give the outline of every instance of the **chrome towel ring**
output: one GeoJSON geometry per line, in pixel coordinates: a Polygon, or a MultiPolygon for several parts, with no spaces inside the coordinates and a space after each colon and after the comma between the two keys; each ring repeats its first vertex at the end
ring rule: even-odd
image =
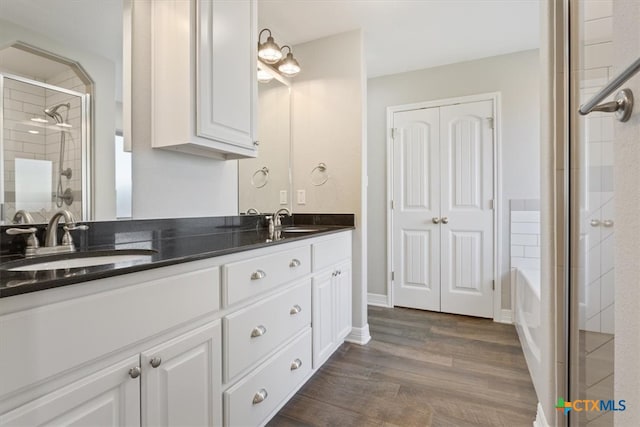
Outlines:
{"type": "Polygon", "coordinates": [[[328,181],[329,177],[326,164],[321,162],[312,169],[310,174],[311,178],[311,183],[315,186],[319,186],[323,185],[328,181]]]}
{"type": "Polygon", "coordinates": [[[265,166],[255,171],[251,178],[251,184],[256,188],[261,188],[265,186],[268,182],[269,174],[269,169],[265,166]]]}

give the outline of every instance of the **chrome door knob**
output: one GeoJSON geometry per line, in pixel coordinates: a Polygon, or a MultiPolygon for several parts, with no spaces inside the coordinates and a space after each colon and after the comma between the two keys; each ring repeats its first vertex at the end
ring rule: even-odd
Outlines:
{"type": "Polygon", "coordinates": [[[295,370],[299,369],[302,365],[302,361],[301,360],[297,358],[291,363],[290,370],[295,370]]]}
{"type": "Polygon", "coordinates": [[[256,270],[251,276],[251,280],[259,280],[264,278],[265,276],[266,278],[266,273],[262,270],[256,270]]]}
{"type": "Polygon", "coordinates": [[[592,219],[590,222],[590,224],[592,227],[596,227],[600,225],[600,220],[596,219],[592,219]]]}
{"type": "Polygon", "coordinates": [[[612,220],[604,220],[602,223],[603,226],[609,228],[609,227],[613,227],[614,223],[614,221],[612,220]]]}
{"type": "Polygon", "coordinates": [[[444,224],[448,224],[449,221],[447,217],[443,217],[441,220],[442,223],[444,224]]]}
{"type": "Polygon", "coordinates": [[[139,377],[141,373],[141,371],[140,367],[136,366],[137,367],[134,367],[129,370],[129,374],[132,379],[135,379],[139,377]]]}
{"type": "Polygon", "coordinates": [[[434,224],[438,224],[440,222],[440,218],[438,217],[434,217],[433,216],[432,221],[434,224]]]}
{"type": "Polygon", "coordinates": [[[289,265],[290,268],[294,268],[300,266],[301,264],[300,260],[296,259],[292,259],[289,265]]]}
{"type": "Polygon", "coordinates": [[[150,365],[154,368],[155,368],[159,367],[162,361],[163,360],[159,357],[155,357],[150,360],[150,365]]]}
{"type": "Polygon", "coordinates": [[[302,308],[297,304],[293,306],[290,311],[290,315],[295,315],[301,312],[302,310],[302,308]]]}

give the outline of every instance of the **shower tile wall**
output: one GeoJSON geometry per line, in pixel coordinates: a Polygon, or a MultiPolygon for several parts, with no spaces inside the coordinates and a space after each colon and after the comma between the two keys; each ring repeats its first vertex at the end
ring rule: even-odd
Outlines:
{"type": "Polygon", "coordinates": [[[3,98],[4,121],[3,126],[4,179],[5,185],[5,217],[9,219],[15,214],[15,158],[22,158],[42,160],[46,160],[45,136],[43,132],[36,134],[29,133],[24,123],[34,116],[42,117],[45,106],[45,89],[9,79],[5,79],[3,98]]]}
{"type": "MultiPolygon", "coordinates": [[[[608,333],[614,333],[614,273],[613,264],[614,230],[615,225],[613,208],[614,200],[613,164],[613,115],[604,113],[592,113],[584,118],[581,127],[581,136],[585,143],[582,147],[582,194],[580,255],[582,268],[580,281],[582,294],[580,296],[581,307],[580,328],[588,331],[608,333]]],[[[584,1],[584,32],[582,36],[583,50],[581,69],[580,90],[581,102],[585,101],[602,88],[613,75],[612,64],[613,60],[612,29],[612,0],[595,2],[591,1],[584,1]]]]}
{"type": "MultiPolygon", "coordinates": [[[[81,142],[80,135],[81,123],[80,98],[10,79],[6,79],[3,97],[4,121],[4,164],[5,196],[5,219],[10,220],[16,211],[15,200],[15,158],[25,158],[52,161],[52,195],[57,185],[57,177],[60,143],[60,131],[52,126],[37,129],[31,125],[30,119],[34,117],[46,118],[43,112],[46,107],[65,102],[71,102],[68,121],[72,126],[66,138],[65,168],[70,167],[72,171],[72,179],[62,178],[63,191],[68,187],[72,189],[74,196],[74,201],[71,206],[63,205],[81,219],[82,194],[81,189],[81,142]],[[31,134],[27,130],[39,130],[40,134],[31,134]]],[[[70,69],[47,80],[46,83],[84,93],[85,87],[70,69]]],[[[38,222],[45,222],[58,209],[53,201],[46,211],[34,212],[34,219],[38,222]]],[[[66,111],[62,109],[62,116],[66,119],[66,111]]]]}

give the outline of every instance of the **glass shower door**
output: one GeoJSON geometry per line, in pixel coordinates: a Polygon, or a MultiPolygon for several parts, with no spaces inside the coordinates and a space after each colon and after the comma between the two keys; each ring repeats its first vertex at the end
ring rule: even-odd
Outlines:
{"type": "MultiPolygon", "coordinates": [[[[616,287],[627,286],[629,281],[621,282],[616,270],[616,257],[621,254],[616,240],[626,238],[616,219],[616,208],[629,194],[620,191],[615,176],[620,177],[619,169],[621,160],[620,139],[630,128],[637,133],[639,126],[635,111],[631,120],[623,122],[612,112],[593,111],[583,116],[578,114],[578,105],[586,113],[584,105],[624,71],[638,56],[638,51],[626,48],[636,35],[622,30],[630,14],[640,13],[638,2],[625,2],[610,0],[569,0],[569,6],[572,31],[570,35],[571,137],[570,160],[571,164],[570,243],[571,273],[569,326],[570,344],[569,401],[575,406],[567,413],[572,426],[613,426],[615,414],[623,414],[625,396],[618,395],[618,384],[621,375],[620,366],[616,367],[616,341],[621,338],[615,321],[622,301],[616,301],[616,287]]],[[[613,101],[621,89],[628,87],[637,88],[640,75],[630,79],[599,104],[613,101]]]]}

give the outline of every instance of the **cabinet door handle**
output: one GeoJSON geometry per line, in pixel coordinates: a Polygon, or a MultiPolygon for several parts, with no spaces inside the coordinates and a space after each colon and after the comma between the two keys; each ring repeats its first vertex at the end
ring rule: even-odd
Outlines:
{"type": "Polygon", "coordinates": [[[139,366],[135,366],[137,367],[134,367],[129,370],[129,374],[132,379],[134,379],[138,378],[141,374],[141,370],[139,366]]]}
{"type": "Polygon", "coordinates": [[[298,369],[302,366],[302,362],[300,359],[296,358],[291,364],[290,368],[292,372],[293,371],[298,369]]]}
{"type": "Polygon", "coordinates": [[[162,361],[163,360],[159,357],[155,357],[150,360],[150,365],[154,368],[155,368],[159,367],[162,361]]]}
{"type": "Polygon", "coordinates": [[[440,222],[440,218],[438,217],[434,217],[433,216],[432,221],[434,224],[438,224],[440,222]]]}
{"type": "Polygon", "coordinates": [[[602,223],[603,226],[608,228],[609,227],[613,227],[614,223],[614,221],[612,220],[604,220],[602,223]]]}
{"type": "Polygon", "coordinates": [[[441,220],[442,224],[448,224],[449,221],[447,217],[443,217],[441,220]]]}
{"type": "Polygon", "coordinates": [[[596,219],[592,219],[590,222],[590,225],[593,227],[597,227],[601,224],[600,220],[596,219]]]}
{"type": "Polygon", "coordinates": [[[295,259],[292,259],[289,265],[290,268],[294,268],[300,266],[301,264],[300,260],[293,258],[295,259]]]}
{"type": "Polygon", "coordinates": [[[251,276],[251,280],[258,280],[263,278],[266,277],[266,273],[262,270],[256,270],[251,276]]]}
{"type": "Polygon", "coordinates": [[[296,305],[293,306],[290,311],[290,315],[295,315],[301,312],[301,310],[302,310],[300,306],[296,304],[296,305]]]}
{"type": "Polygon", "coordinates": [[[254,338],[259,337],[263,335],[267,332],[267,330],[263,325],[259,325],[253,329],[251,333],[251,337],[254,338]]]}
{"type": "Polygon", "coordinates": [[[342,273],[341,269],[340,271],[339,269],[337,272],[337,275],[341,275],[342,273]]]}
{"type": "Polygon", "coordinates": [[[253,405],[258,404],[262,402],[268,397],[268,393],[266,389],[260,389],[254,396],[253,401],[253,405]]]}

